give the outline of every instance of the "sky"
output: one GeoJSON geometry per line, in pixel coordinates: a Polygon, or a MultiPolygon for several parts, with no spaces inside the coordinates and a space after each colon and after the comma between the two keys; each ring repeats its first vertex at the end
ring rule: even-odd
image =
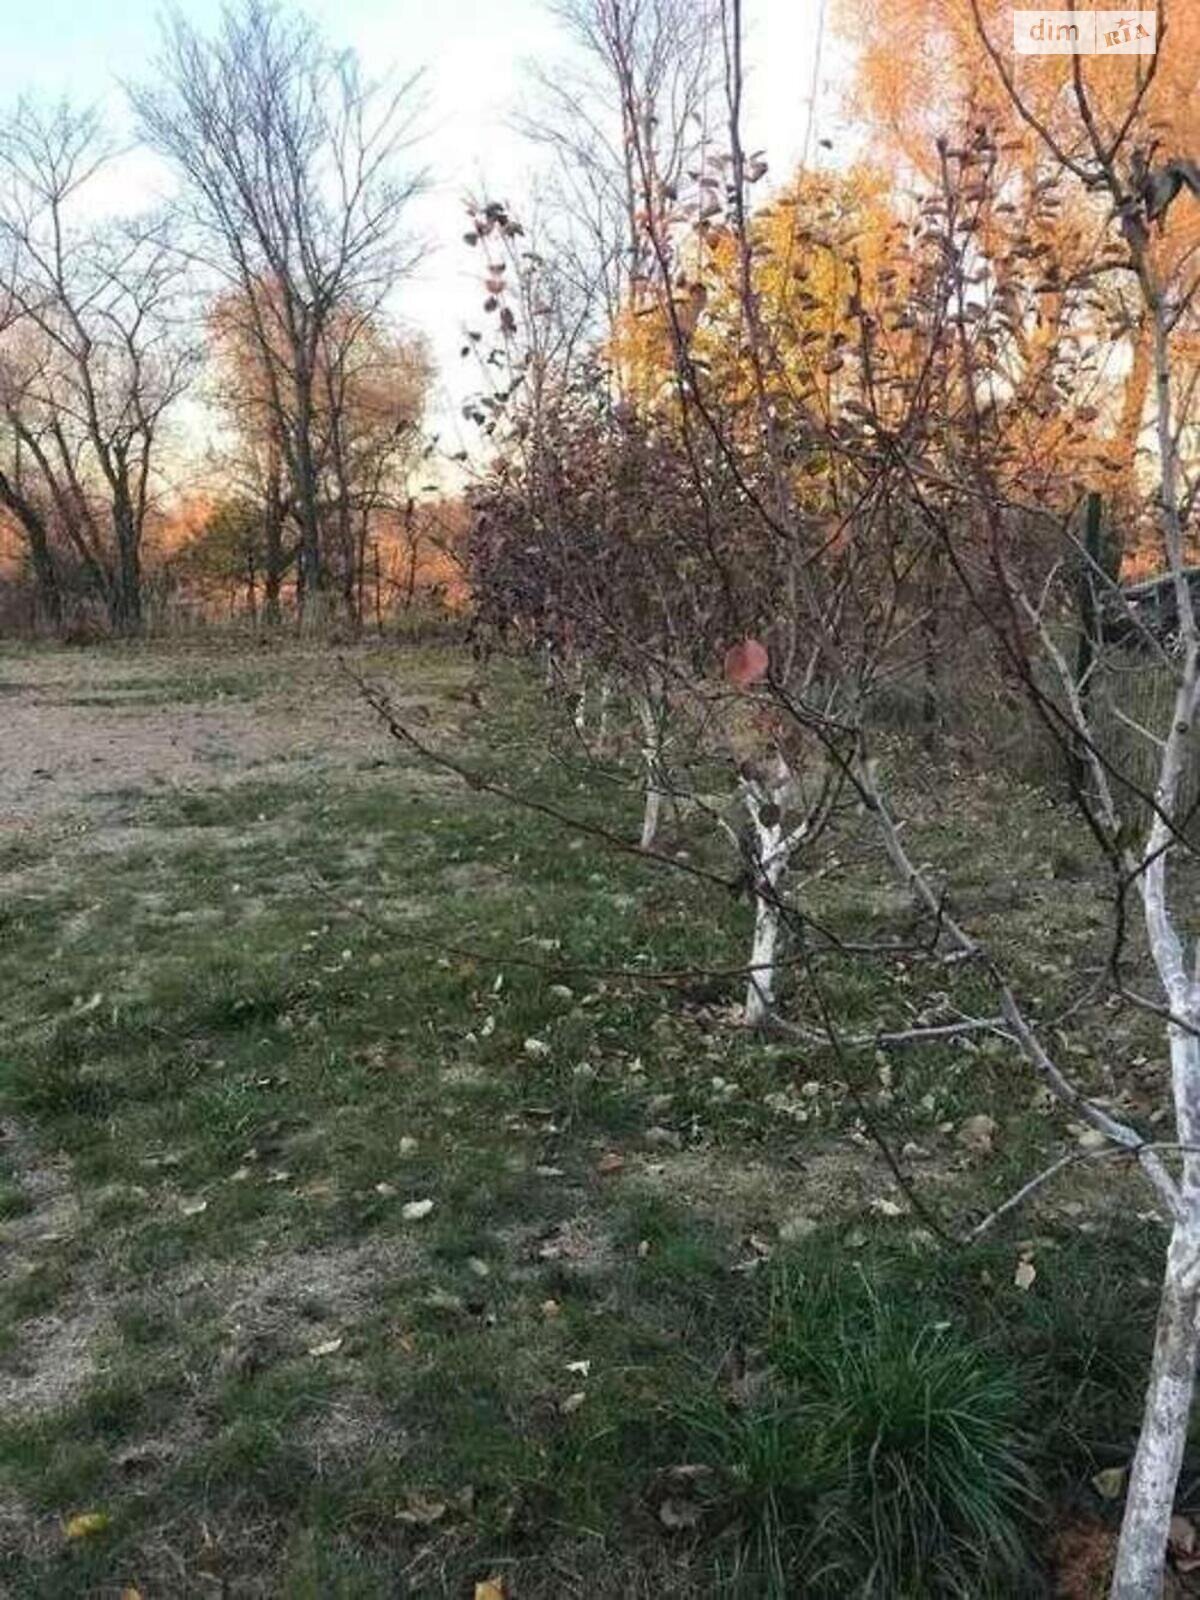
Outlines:
{"type": "MultiPolygon", "coordinates": [[[[567,41],[544,0],[309,0],[302,8],[319,22],[332,44],[356,48],[369,74],[422,72],[425,103],[413,162],[427,171],[428,188],[412,205],[408,221],[424,248],[424,256],[396,300],[402,320],[426,332],[439,370],[430,415],[447,452],[471,442],[459,421],[460,406],[473,387],[471,364],[459,358],[462,331],[479,307],[479,258],[462,244],[465,195],[486,193],[518,207],[536,185],[538,157],[511,124],[514,114],[529,97],[529,70],[563,60],[567,41]]],[[[0,106],[25,93],[104,106],[118,130],[129,130],[120,80],[145,78],[153,63],[162,8],[160,0],[36,0],[33,5],[0,0],[0,106]]],[[[774,177],[785,177],[797,162],[804,138],[823,0],[745,0],[747,81],[746,146],[766,149],[774,177]]],[[[146,205],[165,193],[170,182],[151,155],[135,151],[113,167],[95,202],[101,207],[146,205]]],[[[819,134],[845,137],[836,109],[845,55],[826,27],[820,61],[817,124],[819,134]]],[[[178,9],[197,27],[216,22],[221,0],[183,0],[178,9]]]]}

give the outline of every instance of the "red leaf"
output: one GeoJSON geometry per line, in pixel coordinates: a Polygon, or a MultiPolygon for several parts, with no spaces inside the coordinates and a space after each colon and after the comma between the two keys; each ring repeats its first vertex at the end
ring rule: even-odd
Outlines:
{"type": "Polygon", "coordinates": [[[769,667],[769,657],[766,648],[756,639],[748,638],[728,648],[724,658],[724,674],[728,682],[739,688],[744,688],[761,681],[766,677],[769,667]]]}

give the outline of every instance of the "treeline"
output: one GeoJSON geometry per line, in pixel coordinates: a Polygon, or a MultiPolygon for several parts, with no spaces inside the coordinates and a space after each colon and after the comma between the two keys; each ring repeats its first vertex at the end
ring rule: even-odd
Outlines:
{"type": "Polygon", "coordinates": [[[414,81],[390,85],[367,80],[353,54],[333,50],[309,22],[256,0],[245,0],[207,37],[178,16],[166,26],[152,78],[128,94],[140,136],[175,176],[175,196],[164,210],[113,218],[101,204],[118,166],[112,141],[94,113],[21,102],[0,125],[0,509],[35,621],[56,629],[83,615],[102,618],[115,633],[136,634],[144,625],[148,597],[203,571],[224,550],[250,584],[255,614],[274,624],[288,607],[363,622],[368,590],[412,525],[410,478],[423,450],[421,424],[432,369],[424,342],[395,326],[393,295],[416,255],[403,230],[405,207],[418,182],[403,171],[416,101],[414,81]],[[199,530],[204,551],[180,563],[171,492],[199,470],[222,487],[212,520],[199,530]],[[202,464],[189,459],[196,424],[181,403],[190,397],[218,408],[222,445],[202,464]]]}

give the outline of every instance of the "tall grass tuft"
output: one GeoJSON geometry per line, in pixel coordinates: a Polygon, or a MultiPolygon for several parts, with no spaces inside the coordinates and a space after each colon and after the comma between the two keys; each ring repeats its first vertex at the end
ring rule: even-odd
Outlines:
{"type": "Polygon", "coordinates": [[[756,1399],[739,1410],[713,1402],[690,1417],[701,1458],[716,1469],[736,1550],[730,1587],[749,1594],[871,1597],[875,1600],[1016,1595],[1033,1590],[1029,1536],[1038,1502],[1024,1422],[1025,1401],[1007,1366],[944,1323],[923,1322],[908,1303],[882,1300],[861,1273],[833,1268],[808,1272],[793,1267],[780,1272],[772,1299],[764,1378],[756,1399]]]}

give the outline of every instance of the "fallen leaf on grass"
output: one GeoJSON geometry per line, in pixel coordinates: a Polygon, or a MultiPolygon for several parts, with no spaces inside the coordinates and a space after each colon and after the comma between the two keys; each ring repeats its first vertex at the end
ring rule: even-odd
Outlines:
{"type": "Polygon", "coordinates": [[[1031,1288],[1037,1276],[1036,1268],[1031,1260],[1024,1259],[1019,1262],[1014,1275],[1014,1284],[1019,1290],[1026,1291],[1031,1288]]]}
{"type": "Polygon", "coordinates": [[[406,1203],[402,1208],[402,1216],[404,1220],[419,1220],[425,1218],[433,1211],[435,1202],[431,1199],[422,1199],[406,1203]]]}
{"type": "Polygon", "coordinates": [[[308,1351],[309,1355],[318,1358],[334,1354],[343,1346],[343,1337],[339,1336],[310,1347],[308,1351]]]}
{"type": "Polygon", "coordinates": [[[905,1208],[897,1202],[887,1198],[877,1198],[871,1202],[871,1209],[880,1215],[889,1218],[895,1218],[905,1215],[905,1208]]]}
{"type": "Polygon", "coordinates": [[[422,1297],[421,1303],[430,1309],[455,1315],[464,1315],[467,1310],[467,1304],[461,1296],[441,1288],[437,1288],[422,1297]]]}
{"type": "Polygon", "coordinates": [[[597,1161],[596,1170],[600,1175],[610,1175],[621,1171],[625,1164],[624,1158],[619,1152],[607,1152],[597,1161]]]}
{"type": "Polygon", "coordinates": [[[1118,1498],[1122,1491],[1125,1479],[1125,1467],[1111,1467],[1095,1474],[1091,1480],[1092,1487],[1103,1499],[1110,1500],[1118,1498]]]}
{"type": "Polygon", "coordinates": [[[1077,1147],[1083,1151],[1097,1151],[1107,1147],[1109,1140],[1105,1133],[1097,1128],[1089,1125],[1069,1124],[1069,1130],[1074,1136],[1077,1147]]]}
{"type": "Polygon", "coordinates": [[[586,1377],[590,1374],[591,1361],[588,1359],[569,1361],[566,1365],[565,1370],[569,1373],[575,1374],[586,1377]]]}
{"type": "Polygon", "coordinates": [[[188,1217],[196,1216],[202,1214],[208,1208],[208,1201],[204,1199],[195,1199],[182,1202],[180,1208],[181,1214],[188,1217]]]}
{"type": "Polygon", "coordinates": [[[474,1600],[506,1600],[507,1591],[503,1577],[498,1576],[476,1582],[474,1589],[474,1600]]]}
{"type": "Polygon", "coordinates": [[[965,1147],[979,1153],[989,1153],[992,1148],[993,1139],[997,1131],[997,1123],[993,1118],[985,1114],[978,1114],[964,1120],[959,1126],[957,1133],[958,1141],[965,1147]]]}
{"type": "Polygon", "coordinates": [[[64,1527],[65,1537],[70,1540],[77,1540],[89,1537],[102,1532],[108,1528],[110,1519],[107,1513],[100,1511],[94,1511],[76,1514],[67,1521],[64,1527]]]}
{"type": "Polygon", "coordinates": [[[446,1503],[433,1500],[421,1494],[413,1494],[408,1497],[405,1507],[397,1512],[398,1520],[408,1524],[418,1526],[428,1526],[438,1521],[446,1514],[447,1508],[446,1503]]]}
{"type": "Polygon", "coordinates": [[[586,1392],[578,1391],[567,1396],[560,1404],[560,1412],[564,1415],[571,1415],[582,1406],[586,1398],[586,1392]]]}

